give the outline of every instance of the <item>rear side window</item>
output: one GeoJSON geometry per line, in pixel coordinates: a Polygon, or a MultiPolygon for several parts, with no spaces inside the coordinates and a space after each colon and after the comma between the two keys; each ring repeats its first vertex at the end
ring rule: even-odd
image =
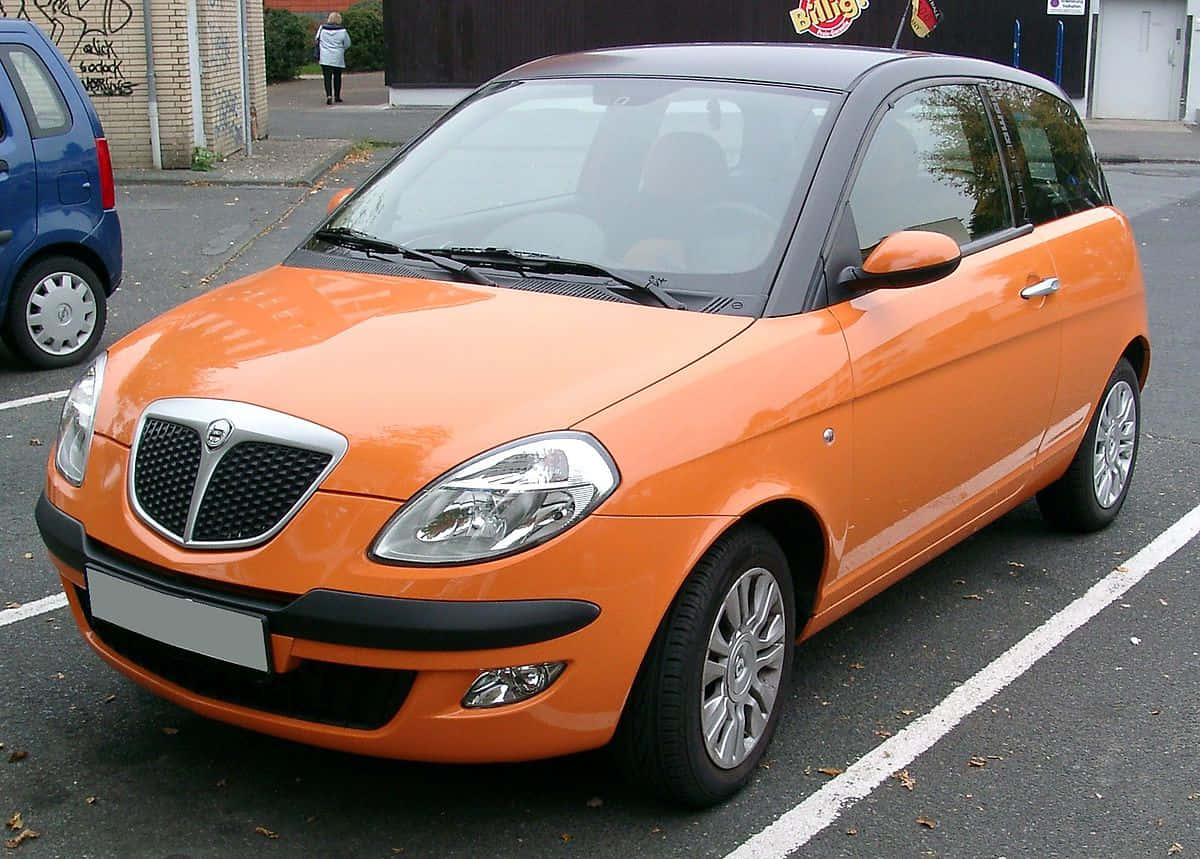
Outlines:
{"type": "Polygon", "coordinates": [[[30,129],[31,137],[38,138],[60,134],[70,129],[72,123],[70,111],[58,85],[39,56],[23,45],[0,45],[0,62],[7,71],[30,129]]]}
{"type": "Polygon", "coordinates": [[[1083,125],[1072,107],[1049,93],[1017,84],[995,82],[988,86],[1005,129],[1006,147],[1010,149],[1019,208],[1023,209],[1022,220],[1035,224],[1041,224],[1108,203],[1108,196],[1098,164],[1083,125]]]}
{"type": "Polygon", "coordinates": [[[850,204],[864,258],[884,238],[897,230],[916,229],[940,232],[954,239],[960,246],[1013,226],[1009,199],[994,133],[978,88],[971,85],[949,85],[926,88],[901,97],[883,117],[871,138],[850,196],[850,204]]]}

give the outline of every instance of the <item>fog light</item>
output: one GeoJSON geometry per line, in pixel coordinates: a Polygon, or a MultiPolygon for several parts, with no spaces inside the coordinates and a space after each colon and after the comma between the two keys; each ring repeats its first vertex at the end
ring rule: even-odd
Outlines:
{"type": "Polygon", "coordinates": [[[494,669],[483,671],[470,686],[462,701],[463,708],[486,708],[507,705],[527,699],[545,690],[556,680],[565,668],[565,662],[544,663],[494,669]]]}

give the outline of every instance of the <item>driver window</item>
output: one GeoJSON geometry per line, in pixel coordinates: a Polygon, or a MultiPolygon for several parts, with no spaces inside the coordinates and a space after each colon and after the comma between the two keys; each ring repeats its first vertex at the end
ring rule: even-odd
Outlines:
{"type": "Polygon", "coordinates": [[[863,258],[887,235],[909,228],[943,233],[962,245],[1013,226],[1012,217],[995,139],[978,89],[970,84],[931,87],[904,96],[886,113],[871,139],[851,192],[850,205],[863,258]]]}

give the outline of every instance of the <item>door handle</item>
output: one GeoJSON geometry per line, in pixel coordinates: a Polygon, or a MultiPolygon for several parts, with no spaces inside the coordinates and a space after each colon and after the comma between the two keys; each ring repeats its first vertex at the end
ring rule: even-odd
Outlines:
{"type": "Polygon", "coordinates": [[[1038,283],[1024,288],[1020,293],[1021,298],[1028,300],[1039,297],[1047,296],[1057,292],[1061,286],[1058,278],[1053,277],[1042,280],[1038,283]]]}

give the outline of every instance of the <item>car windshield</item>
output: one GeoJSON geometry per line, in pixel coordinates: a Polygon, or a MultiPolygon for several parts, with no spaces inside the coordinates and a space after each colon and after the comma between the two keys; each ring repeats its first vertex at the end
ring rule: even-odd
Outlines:
{"type": "Polygon", "coordinates": [[[476,265],[502,264],[501,257],[469,259],[463,249],[495,249],[565,258],[640,279],[663,277],[669,288],[728,295],[765,294],[795,217],[799,188],[827,131],[832,94],[795,87],[651,78],[540,80],[502,83],[486,88],[464,103],[336,213],[326,227],[351,230],[409,248],[451,253],[476,265]]]}

